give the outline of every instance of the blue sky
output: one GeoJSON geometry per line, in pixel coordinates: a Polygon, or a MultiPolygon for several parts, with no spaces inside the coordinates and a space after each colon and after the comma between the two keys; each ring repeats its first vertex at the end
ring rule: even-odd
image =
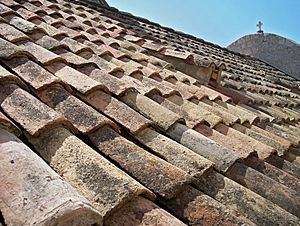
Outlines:
{"type": "Polygon", "coordinates": [[[107,0],[108,4],[117,8],[122,11],[130,12],[135,15],[143,17],[168,27],[188,33],[208,41],[225,47],[237,39],[247,34],[255,33],[257,29],[255,24],[260,20],[264,23],[263,28],[264,32],[277,34],[283,36],[300,43],[300,0],[184,0],[151,0],[147,1],[139,0],[107,0]]]}

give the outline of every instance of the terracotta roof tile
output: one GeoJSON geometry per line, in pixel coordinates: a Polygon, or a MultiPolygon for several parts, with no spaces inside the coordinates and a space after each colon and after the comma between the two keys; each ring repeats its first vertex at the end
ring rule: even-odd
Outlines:
{"type": "MultiPolygon", "coordinates": [[[[189,83],[189,85],[194,84],[199,82],[198,80],[194,78],[179,71],[176,71],[176,73],[174,73],[174,75],[178,81],[185,83],[189,83]]],[[[163,71],[167,71],[166,69],[163,71]]]]}
{"type": "Polygon", "coordinates": [[[8,23],[26,34],[30,34],[35,32],[36,31],[40,31],[41,29],[33,23],[30,22],[17,16],[11,16],[7,17],[4,18],[10,22],[8,23]]]}
{"type": "Polygon", "coordinates": [[[33,56],[29,52],[1,38],[0,39],[0,58],[6,59],[10,59],[16,56],[22,55],[33,56]]]}
{"type": "Polygon", "coordinates": [[[246,187],[276,204],[282,208],[298,217],[299,217],[299,195],[296,191],[289,188],[263,174],[258,172],[255,170],[240,163],[236,163],[226,172],[226,176],[246,187]]]}
{"type": "Polygon", "coordinates": [[[16,136],[20,136],[22,132],[13,122],[9,119],[0,111],[0,127],[6,130],[11,133],[15,134],[16,136]]]}
{"type": "Polygon", "coordinates": [[[184,88],[185,84],[181,83],[177,83],[177,80],[174,85],[172,81],[169,80],[173,80],[173,78],[169,78],[167,79],[165,80],[167,81],[161,81],[161,83],[174,89],[175,90],[176,90],[180,93],[179,97],[180,95],[183,99],[188,100],[195,98],[197,98],[198,99],[196,95],[197,94],[194,94],[188,90],[184,88]]]}
{"type": "Polygon", "coordinates": [[[121,73],[121,77],[117,74],[119,73],[113,73],[117,75],[115,76],[120,78],[119,79],[120,81],[128,86],[130,92],[131,91],[135,90],[137,91],[141,94],[146,96],[152,93],[157,93],[161,94],[160,90],[157,87],[150,83],[145,83],[145,84],[139,80],[134,78],[130,76],[125,76],[122,74],[121,73]]]}
{"type": "Polygon", "coordinates": [[[6,70],[5,68],[0,65],[0,82],[6,82],[11,81],[16,83],[25,88],[25,84],[15,75],[6,70]]]}
{"type": "Polygon", "coordinates": [[[216,107],[221,110],[222,109],[223,109],[239,118],[242,124],[247,122],[251,124],[252,124],[258,120],[258,116],[252,113],[251,113],[243,108],[241,108],[237,106],[217,100],[218,101],[214,101],[218,104],[217,105],[213,103],[213,107],[216,107]]]}
{"type": "Polygon", "coordinates": [[[234,225],[238,224],[247,225],[256,225],[241,215],[236,211],[234,211],[212,198],[204,194],[198,190],[192,187],[187,187],[180,195],[173,199],[161,201],[175,215],[185,220],[188,224],[192,226],[201,225],[212,225],[225,224],[234,225]]]}
{"type": "Polygon", "coordinates": [[[41,89],[53,83],[59,83],[61,79],[59,79],[50,73],[42,67],[30,60],[26,57],[17,57],[5,62],[5,64],[17,73],[19,77],[23,79],[26,83],[29,83],[32,87],[36,89],[36,90],[41,89]]]}
{"type": "Polygon", "coordinates": [[[238,105],[243,108],[245,110],[258,116],[260,120],[261,121],[265,121],[270,122],[274,121],[274,118],[271,116],[261,111],[250,106],[243,104],[238,105]]]}
{"type": "Polygon", "coordinates": [[[222,172],[226,172],[231,165],[235,163],[240,157],[232,151],[218,144],[212,140],[201,134],[193,130],[189,129],[185,126],[177,123],[168,131],[168,135],[175,140],[200,155],[215,163],[215,168],[222,172]]]}
{"type": "Polygon", "coordinates": [[[40,19],[40,16],[39,16],[33,12],[28,10],[24,8],[19,8],[19,9],[15,11],[23,18],[27,20],[40,19]]]}
{"type": "Polygon", "coordinates": [[[222,122],[223,122],[223,119],[220,117],[211,112],[206,109],[201,108],[200,106],[193,103],[189,101],[184,100],[180,97],[176,96],[172,96],[168,98],[167,99],[176,104],[180,106],[181,109],[188,112],[198,116],[202,121],[204,121],[208,122],[211,127],[213,127],[222,122]]]}
{"type": "Polygon", "coordinates": [[[252,101],[251,97],[246,95],[246,94],[240,91],[225,87],[216,87],[215,89],[219,92],[231,98],[232,102],[234,102],[236,104],[246,104],[252,101]]]}
{"type": "Polygon", "coordinates": [[[80,55],[86,59],[88,59],[97,64],[99,68],[106,71],[107,73],[118,72],[116,71],[124,72],[124,69],[114,64],[107,61],[101,57],[98,56],[94,54],[92,55],[89,53],[85,52],[80,55]]]}
{"type": "Polygon", "coordinates": [[[6,39],[7,40],[14,43],[20,41],[24,40],[28,40],[29,38],[29,37],[20,31],[16,29],[12,26],[9,25],[5,23],[0,23],[0,35],[6,39]]]}
{"type": "Polygon", "coordinates": [[[179,115],[180,116],[184,119],[186,123],[189,128],[192,128],[198,124],[204,123],[205,121],[205,119],[195,114],[188,111],[186,111],[180,108],[180,106],[179,106],[165,98],[159,95],[155,94],[151,95],[150,94],[150,98],[158,103],[164,107],[179,115]]]}
{"type": "Polygon", "coordinates": [[[1,212],[4,216],[5,223],[13,225],[54,224],[62,224],[60,223],[71,224],[75,221],[80,222],[84,225],[101,224],[102,219],[98,211],[83,197],[73,188],[68,184],[58,175],[39,157],[16,137],[4,130],[0,129],[0,141],[1,171],[0,196],[2,201],[0,205],[1,212]]]}
{"type": "Polygon", "coordinates": [[[31,42],[22,43],[22,44],[18,46],[27,51],[35,57],[38,61],[39,62],[44,65],[51,64],[55,62],[65,61],[60,57],[60,56],[36,44],[32,42],[31,42]]]}
{"type": "Polygon", "coordinates": [[[57,49],[63,48],[67,48],[69,47],[65,45],[59,41],[49,36],[47,36],[45,35],[40,38],[37,33],[37,37],[33,36],[36,34],[32,34],[30,37],[34,38],[32,39],[38,39],[34,41],[36,42],[35,43],[48,50],[53,51],[57,49]]]}
{"type": "Polygon", "coordinates": [[[133,200],[120,209],[117,213],[114,214],[104,222],[108,225],[114,226],[125,225],[163,225],[182,226],[187,225],[182,222],[155,204],[150,202],[146,199],[140,197],[134,200],[133,200]]]}
{"type": "Polygon", "coordinates": [[[65,59],[68,63],[76,68],[85,67],[85,66],[88,67],[88,66],[92,67],[97,68],[97,65],[91,61],[84,58],[75,54],[64,49],[59,49],[54,52],[59,55],[65,59]]]}
{"type": "Polygon", "coordinates": [[[87,70],[81,70],[80,68],[78,69],[84,73],[86,73],[90,76],[89,77],[99,82],[107,87],[110,92],[115,94],[119,96],[120,95],[121,95],[128,90],[133,89],[135,89],[131,86],[123,82],[119,79],[116,77],[112,75],[107,73],[106,71],[96,69],[92,70],[89,74],[87,70]]]}
{"type": "Polygon", "coordinates": [[[103,56],[104,59],[118,67],[119,67],[124,71],[125,75],[127,75],[129,76],[135,73],[143,73],[141,68],[136,67],[136,65],[132,62],[131,61],[127,63],[117,59],[111,56],[107,55],[103,56]]]}
{"type": "Polygon", "coordinates": [[[135,137],[142,143],[153,150],[153,152],[160,156],[167,161],[172,164],[192,175],[195,177],[200,177],[206,173],[207,171],[212,169],[213,163],[210,161],[198,155],[189,149],[183,146],[150,128],[147,128],[142,131],[135,137]]]}
{"type": "Polygon", "coordinates": [[[239,184],[220,174],[216,173],[212,173],[208,176],[199,181],[198,185],[205,193],[210,195],[218,201],[235,210],[241,213],[252,221],[258,225],[281,224],[285,224],[287,221],[291,224],[298,224],[300,219],[282,209],[270,201],[262,197],[251,191],[239,184]]]}
{"type": "Polygon", "coordinates": [[[264,160],[265,159],[266,159],[276,152],[276,150],[271,147],[260,142],[234,129],[223,124],[220,124],[215,127],[216,130],[225,135],[229,138],[236,139],[242,142],[247,142],[247,144],[252,150],[257,152],[259,158],[264,160]]]}
{"type": "Polygon", "coordinates": [[[224,123],[229,126],[234,124],[235,123],[239,123],[242,121],[237,116],[229,112],[225,109],[223,109],[215,105],[213,107],[213,103],[211,101],[203,99],[202,101],[197,102],[197,105],[201,108],[206,110],[222,118],[224,123]]]}
{"type": "Polygon", "coordinates": [[[137,133],[146,127],[151,124],[151,121],[147,119],[137,112],[129,107],[127,105],[111,96],[101,91],[97,91],[85,96],[81,95],[81,98],[97,109],[105,114],[110,116],[114,120],[119,123],[127,129],[132,133],[135,134],[137,133]],[[136,120],[131,120],[134,118],[136,120]]]}
{"type": "Polygon", "coordinates": [[[107,156],[115,161],[127,172],[153,191],[163,197],[167,198],[171,198],[181,192],[183,185],[191,182],[193,179],[181,170],[142,149],[138,146],[124,138],[108,127],[104,127],[89,136],[91,140],[98,149],[107,156]]]}
{"type": "Polygon", "coordinates": [[[4,4],[9,7],[15,6],[20,4],[17,3],[17,2],[9,0],[3,0],[2,3],[4,3],[0,5],[4,6],[2,5],[4,4]]]}
{"type": "Polygon", "coordinates": [[[292,163],[284,159],[277,156],[273,156],[267,160],[267,162],[288,173],[299,179],[300,179],[299,172],[300,174],[300,167],[299,167],[292,163]]]}
{"type": "Polygon", "coordinates": [[[247,158],[245,162],[248,166],[266,175],[272,179],[296,191],[300,190],[300,180],[290,174],[285,172],[286,171],[281,170],[274,166],[257,158],[247,158]]]}
{"type": "Polygon", "coordinates": [[[147,49],[150,50],[156,51],[159,52],[164,50],[165,48],[164,46],[157,44],[149,42],[146,42],[142,44],[142,47],[147,49]]]}
{"type": "Polygon", "coordinates": [[[111,46],[103,44],[103,45],[98,46],[97,50],[98,50],[97,54],[100,56],[104,55],[108,52],[113,55],[116,59],[120,59],[124,57],[127,57],[127,54],[123,52],[111,47],[111,46]]]}
{"type": "Polygon", "coordinates": [[[42,157],[68,182],[89,200],[97,209],[103,218],[105,217],[133,198],[142,194],[152,199],[155,197],[151,192],[112,164],[76,137],[63,127],[58,127],[43,134],[38,138],[29,138],[30,142],[34,145],[42,157]]]}
{"type": "Polygon", "coordinates": [[[235,137],[230,137],[216,130],[212,129],[205,125],[198,125],[193,129],[211,139],[219,144],[224,146],[233,151],[238,155],[243,158],[246,158],[252,155],[256,155],[257,154],[256,150],[248,146],[245,146],[243,141],[240,140],[235,137]]]}
{"type": "Polygon", "coordinates": [[[284,156],[284,158],[292,163],[298,167],[300,167],[300,159],[299,155],[293,153],[287,152],[284,156]]]}
{"type": "Polygon", "coordinates": [[[122,98],[123,101],[137,111],[149,118],[153,121],[161,128],[165,130],[167,130],[178,121],[182,121],[182,118],[178,115],[167,109],[163,107],[149,98],[134,92],[128,92],[122,98]]]}
{"type": "Polygon", "coordinates": [[[208,95],[208,96],[210,100],[214,100],[220,98],[222,101],[227,102],[231,100],[231,97],[223,94],[215,90],[214,90],[211,88],[205,86],[201,86],[199,87],[201,91],[207,95],[208,95]]]}
{"type": "MultiPolygon", "coordinates": [[[[14,13],[14,11],[5,5],[4,4],[0,4],[0,15],[3,16],[14,13]]],[[[5,1],[4,3],[6,3],[5,1]]]]}
{"type": "Polygon", "coordinates": [[[66,83],[73,87],[78,91],[84,94],[87,93],[91,92],[98,89],[106,89],[106,87],[94,80],[74,69],[64,64],[59,62],[60,63],[55,63],[48,66],[46,68],[56,76],[66,83]]]}
{"type": "Polygon", "coordinates": [[[45,130],[51,126],[57,124],[66,123],[64,118],[57,113],[53,110],[25,91],[16,85],[12,84],[8,84],[1,87],[1,95],[2,97],[1,106],[4,112],[7,114],[22,126],[26,131],[32,135],[38,135],[41,130],[45,130]]]}
{"type": "Polygon", "coordinates": [[[78,53],[83,51],[85,50],[89,50],[87,51],[91,50],[91,48],[87,46],[82,44],[77,41],[67,37],[59,41],[62,43],[68,46],[72,52],[78,54],[78,53]]]}
{"type": "Polygon", "coordinates": [[[34,20],[35,21],[31,21],[33,22],[41,29],[43,29],[48,35],[52,37],[67,36],[67,33],[64,31],[62,31],[49,24],[45,22],[34,20]]]}
{"type": "Polygon", "coordinates": [[[80,132],[84,133],[89,133],[96,130],[96,129],[105,125],[110,125],[117,129],[117,127],[114,123],[104,116],[92,108],[73,96],[69,93],[62,87],[58,85],[56,85],[39,92],[38,96],[46,103],[56,111],[67,118],[80,132]]]}
{"type": "Polygon", "coordinates": [[[292,144],[292,143],[287,140],[280,137],[274,134],[255,126],[251,126],[250,128],[240,125],[237,124],[233,126],[233,128],[267,145],[274,148],[278,153],[281,156],[287,151],[292,144]]]}
{"type": "Polygon", "coordinates": [[[290,109],[286,107],[280,109],[282,110],[282,111],[292,116],[293,120],[298,121],[300,118],[299,119],[300,115],[299,117],[299,112],[297,112],[294,110],[290,109]]]}
{"type": "Polygon", "coordinates": [[[292,142],[293,145],[297,146],[299,143],[299,137],[294,135],[294,134],[287,129],[279,125],[272,123],[265,123],[263,124],[259,124],[259,128],[260,127],[279,136],[292,142]]]}
{"type": "Polygon", "coordinates": [[[180,92],[175,89],[172,87],[170,87],[168,83],[161,83],[153,79],[145,77],[146,76],[133,75],[132,77],[136,78],[137,79],[142,82],[142,84],[152,87],[156,87],[164,97],[166,97],[174,95],[180,95],[180,92]]]}

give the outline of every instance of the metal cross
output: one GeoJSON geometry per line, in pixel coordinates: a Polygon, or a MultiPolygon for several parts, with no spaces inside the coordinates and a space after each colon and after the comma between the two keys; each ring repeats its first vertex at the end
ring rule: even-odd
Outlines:
{"type": "Polygon", "coordinates": [[[258,32],[262,32],[262,26],[263,24],[260,20],[256,26],[258,27],[258,30],[259,28],[258,32]]]}

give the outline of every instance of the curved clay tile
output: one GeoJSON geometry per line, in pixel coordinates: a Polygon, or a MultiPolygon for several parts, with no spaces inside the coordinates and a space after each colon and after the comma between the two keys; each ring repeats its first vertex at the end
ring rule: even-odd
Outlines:
{"type": "Polygon", "coordinates": [[[17,225],[54,225],[79,223],[86,226],[98,225],[102,225],[102,218],[99,212],[93,207],[89,201],[80,194],[57,174],[38,156],[29,148],[13,135],[4,130],[0,129],[0,158],[1,166],[0,201],[0,208],[6,224],[17,225]]]}

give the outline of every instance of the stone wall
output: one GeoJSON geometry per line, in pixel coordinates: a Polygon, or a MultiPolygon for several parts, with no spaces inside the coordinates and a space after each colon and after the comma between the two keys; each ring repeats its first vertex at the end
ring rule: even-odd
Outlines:
{"type": "Polygon", "coordinates": [[[237,52],[244,54],[253,56],[266,62],[284,72],[299,80],[300,80],[300,45],[292,41],[274,34],[264,33],[259,34],[254,34],[245,36],[239,39],[228,46],[228,49],[237,52]]]}

